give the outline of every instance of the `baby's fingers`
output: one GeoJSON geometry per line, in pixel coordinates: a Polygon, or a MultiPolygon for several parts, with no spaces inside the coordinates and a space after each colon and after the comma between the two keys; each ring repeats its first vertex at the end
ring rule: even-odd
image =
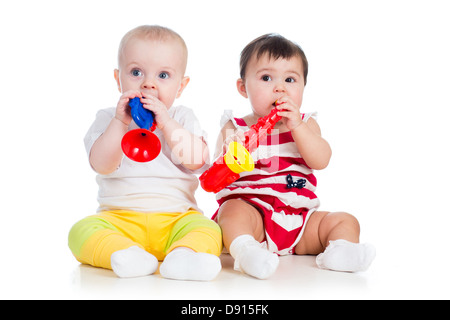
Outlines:
{"type": "Polygon", "coordinates": [[[276,114],[282,117],[289,118],[292,116],[292,112],[283,110],[283,111],[276,112],[278,113],[276,114]]]}
{"type": "Polygon", "coordinates": [[[130,90],[125,92],[124,92],[121,97],[121,99],[125,100],[128,99],[128,100],[132,99],[136,97],[142,98],[142,97],[141,93],[137,90],[130,90]]]}

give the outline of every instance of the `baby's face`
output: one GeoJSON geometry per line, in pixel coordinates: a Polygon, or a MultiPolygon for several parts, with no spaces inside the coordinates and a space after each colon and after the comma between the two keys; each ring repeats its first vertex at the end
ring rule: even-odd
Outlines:
{"type": "Polygon", "coordinates": [[[304,86],[303,69],[302,62],[300,57],[293,57],[288,60],[281,58],[275,60],[269,57],[267,53],[258,59],[254,55],[247,65],[245,79],[240,88],[239,80],[238,82],[238,90],[244,97],[249,98],[254,113],[259,116],[264,116],[268,114],[274,106],[275,101],[284,96],[289,96],[300,108],[302,101],[304,86]]]}
{"type": "Polygon", "coordinates": [[[119,59],[119,66],[117,82],[118,82],[119,90],[123,93],[130,90],[137,90],[145,96],[153,96],[157,98],[166,105],[167,109],[171,107],[175,99],[179,97],[184,87],[183,82],[186,65],[186,57],[182,46],[178,41],[170,39],[161,41],[135,38],[128,41],[119,59]]]}

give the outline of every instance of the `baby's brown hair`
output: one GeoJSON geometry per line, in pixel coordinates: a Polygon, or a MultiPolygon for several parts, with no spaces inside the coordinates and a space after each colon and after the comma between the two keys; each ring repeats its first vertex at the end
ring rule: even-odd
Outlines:
{"type": "Polygon", "coordinates": [[[270,58],[276,59],[280,58],[287,59],[297,56],[302,60],[304,83],[306,86],[308,70],[308,62],[302,48],[298,45],[278,34],[267,34],[257,38],[248,44],[241,52],[240,65],[240,76],[244,81],[247,64],[255,53],[258,60],[263,54],[267,53],[270,58]]]}

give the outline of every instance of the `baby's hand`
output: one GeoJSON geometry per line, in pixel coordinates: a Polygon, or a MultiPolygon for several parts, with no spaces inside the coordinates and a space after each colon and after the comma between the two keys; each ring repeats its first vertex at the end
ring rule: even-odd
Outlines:
{"type": "Polygon", "coordinates": [[[229,136],[223,141],[222,148],[222,154],[224,154],[227,152],[229,144],[234,141],[244,145],[245,137],[245,133],[244,131],[240,129],[236,129],[233,134],[229,136]]]}
{"type": "Polygon", "coordinates": [[[171,118],[169,114],[168,113],[168,108],[157,98],[151,95],[145,96],[142,94],[141,102],[142,102],[144,108],[145,108],[151,111],[155,114],[155,119],[158,129],[162,129],[165,125],[171,118]]]}
{"type": "Polygon", "coordinates": [[[140,92],[136,90],[130,90],[123,93],[118,102],[116,109],[115,118],[122,122],[127,126],[131,123],[132,119],[130,111],[129,102],[132,99],[136,97],[140,97],[141,98],[142,96],[140,92]]]}
{"type": "Polygon", "coordinates": [[[282,110],[278,112],[279,116],[283,117],[282,121],[283,121],[287,128],[291,131],[303,123],[302,118],[300,111],[300,106],[295,105],[295,104],[291,98],[287,96],[277,99],[277,109],[282,110]]]}

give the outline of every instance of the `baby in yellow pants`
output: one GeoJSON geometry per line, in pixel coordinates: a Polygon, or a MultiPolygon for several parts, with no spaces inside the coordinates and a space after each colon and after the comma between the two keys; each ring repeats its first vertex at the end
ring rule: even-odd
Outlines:
{"type": "Polygon", "coordinates": [[[174,100],[180,96],[189,81],[185,74],[187,59],[187,48],[182,38],[172,30],[158,26],[140,26],[130,31],[123,37],[119,48],[118,67],[114,73],[121,96],[116,108],[104,109],[99,111],[85,138],[85,144],[91,166],[97,173],[99,213],[83,219],[73,226],[69,234],[69,246],[76,259],[82,263],[113,270],[120,277],[132,277],[150,275],[158,269],[158,261],[163,261],[159,270],[163,277],[181,280],[213,280],[221,270],[219,256],[222,249],[222,237],[220,228],[215,222],[203,216],[195,201],[194,194],[199,182],[194,174],[200,173],[204,170],[209,158],[206,136],[192,110],[183,106],[173,106],[174,100]],[[128,102],[137,96],[145,108],[154,112],[157,127],[154,132],[161,142],[161,153],[151,162],[134,162],[123,155],[120,142],[125,133],[137,127],[130,114],[128,102]]]}

